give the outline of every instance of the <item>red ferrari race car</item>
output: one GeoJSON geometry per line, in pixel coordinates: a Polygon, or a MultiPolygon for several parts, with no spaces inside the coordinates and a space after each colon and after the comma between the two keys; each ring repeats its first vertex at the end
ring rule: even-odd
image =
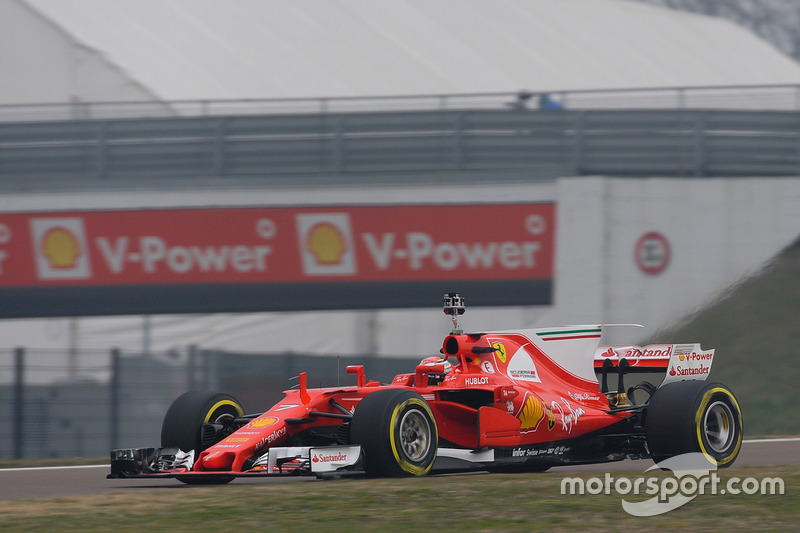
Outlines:
{"type": "Polygon", "coordinates": [[[451,292],[444,297],[444,312],[452,317],[454,329],[444,340],[440,356],[425,359],[412,373],[397,375],[389,385],[367,380],[363,366],[348,366],[347,373],[356,375],[356,386],[308,389],[304,372],[299,375],[299,388],[285,391],[283,400],[264,413],[246,414],[239,402],[228,394],[190,391],[177,398],[165,414],[160,447],[112,450],[110,478],[172,477],[186,483],[226,483],[238,477],[301,475],[332,477],[351,475],[384,476],[422,476],[430,472],[479,471],[543,471],[555,465],[607,462],[631,458],[651,458],[657,461],[683,453],[702,452],[716,467],[730,466],[738,455],[742,439],[742,415],[734,394],[723,384],[706,382],[715,350],[702,350],[699,344],[598,346],[605,325],[557,327],[508,332],[462,333],[457,320],[464,311],[464,300],[451,292]],[[646,380],[626,389],[624,382],[642,370],[664,378],[657,386],[646,380]]]}

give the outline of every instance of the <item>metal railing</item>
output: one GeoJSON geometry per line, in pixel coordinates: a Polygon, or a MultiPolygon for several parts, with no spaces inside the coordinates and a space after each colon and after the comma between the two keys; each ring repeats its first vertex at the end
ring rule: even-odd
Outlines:
{"type": "Polygon", "coordinates": [[[799,173],[800,111],[660,110],[572,110],[505,109],[486,109],[352,113],[232,115],[136,119],[46,121],[0,124],[0,189],[96,189],[122,187],[194,187],[204,183],[217,187],[240,182],[264,186],[279,184],[338,184],[344,181],[373,182],[394,176],[406,183],[435,179],[490,179],[505,172],[516,172],[517,179],[551,179],[558,176],[603,174],[625,176],[787,176],[799,173]]]}
{"type": "MultiPolygon", "coordinates": [[[[87,102],[0,104],[0,122],[15,122],[163,117],[194,117],[246,115],[354,113],[397,111],[440,111],[473,109],[500,110],[523,106],[535,109],[542,91],[522,91],[516,92],[341,97],[205,100],[87,102]]],[[[556,90],[545,92],[564,108],[576,110],[607,109],[692,109],[771,110],[800,111],[800,85],[777,84],[773,85],[702,86],[692,87],[659,87],[571,90],[556,90]]]]}

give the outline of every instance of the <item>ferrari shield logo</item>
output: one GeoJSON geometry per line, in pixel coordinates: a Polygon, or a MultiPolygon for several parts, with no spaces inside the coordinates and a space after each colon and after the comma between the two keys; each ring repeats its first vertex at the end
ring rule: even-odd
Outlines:
{"type": "Polygon", "coordinates": [[[501,362],[505,364],[507,359],[507,353],[504,344],[501,342],[495,342],[491,345],[495,348],[495,353],[498,358],[501,362]]]}

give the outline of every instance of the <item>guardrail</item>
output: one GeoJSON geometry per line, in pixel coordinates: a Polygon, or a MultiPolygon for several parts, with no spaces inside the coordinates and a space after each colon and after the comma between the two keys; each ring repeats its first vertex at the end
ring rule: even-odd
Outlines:
{"type": "Polygon", "coordinates": [[[403,180],[428,179],[432,173],[448,172],[454,177],[503,171],[523,171],[522,177],[599,174],[626,176],[780,176],[799,174],[800,112],[707,110],[534,110],[511,108],[502,110],[462,110],[354,113],[235,115],[168,118],[46,121],[0,124],[0,188],[101,188],[145,185],[149,187],[194,185],[206,179],[218,186],[236,179],[262,185],[281,183],[339,183],[343,178],[370,183],[394,174],[403,180]]]}
{"type": "Polygon", "coordinates": [[[540,92],[536,91],[418,95],[370,96],[326,98],[229,99],[158,101],[128,101],[86,102],[78,100],[60,103],[0,104],[0,122],[15,122],[163,117],[185,117],[271,114],[311,114],[404,111],[503,110],[522,107],[533,109],[538,108],[540,95],[545,94],[564,108],[575,110],[608,109],[703,109],[800,111],[800,85],[779,84],[775,85],[757,85],[599,89],[540,92]]]}

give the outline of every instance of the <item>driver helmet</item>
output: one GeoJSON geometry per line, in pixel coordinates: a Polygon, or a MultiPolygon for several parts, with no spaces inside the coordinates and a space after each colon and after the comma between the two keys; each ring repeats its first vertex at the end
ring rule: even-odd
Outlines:
{"type": "Polygon", "coordinates": [[[444,365],[444,373],[446,374],[450,373],[453,369],[453,365],[445,358],[438,356],[432,356],[423,359],[420,364],[427,366],[432,366],[442,364],[444,365]]]}

